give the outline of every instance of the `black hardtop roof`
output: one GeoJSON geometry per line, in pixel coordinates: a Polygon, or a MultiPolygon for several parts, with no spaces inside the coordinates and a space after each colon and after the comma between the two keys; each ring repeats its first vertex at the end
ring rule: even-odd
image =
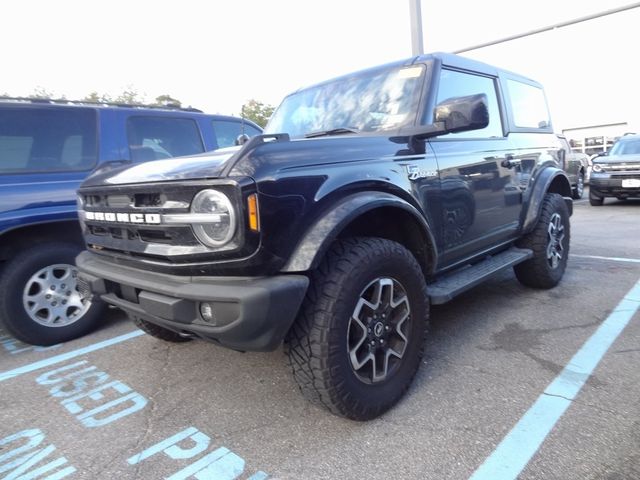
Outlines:
{"type": "Polygon", "coordinates": [[[443,52],[436,52],[424,55],[415,58],[414,62],[420,62],[428,60],[437,59],[441,61],[443,65],[449,66],[466,70],[475,71],[496,76],[503,75],[524,80],[528,83],[532,83],[541,86],[538,82],[532,79],[508,70],[504,69],[459,55],[443,52]]]}
{"type": "Polygon", "coordinates": [[[514,79],[519,79],[542,88],[542,86],[539,82],[519,74],[459,55],[443,52],[434,52],[418,56],[411,57],[391,62],[352,72],[320,82],[300,88],[293,93],[320,86],[337,80],[344,79],[363,74],[367,72],[373,72],[377,70],[396,67],[407,66],[434,61],[438,61],[447,66],[465,70],[473,71],[494,76],[507,76],[514,79]]]}

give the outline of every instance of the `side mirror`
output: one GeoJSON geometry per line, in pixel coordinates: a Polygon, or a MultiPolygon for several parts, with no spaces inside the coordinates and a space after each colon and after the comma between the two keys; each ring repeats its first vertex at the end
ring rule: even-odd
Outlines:
{"type": "Polygon", "coordinates": [[[469,95],[469,96],[450,98],[438,104],[434,110],[434,123],[443,122],[445,133],[452,133],[482,129],[486,127],[489,123],[488,101],[486,94],[469,95]]]}
{"type": "Polygon", "coordinates": [[[246,143],[250,140],[250,137],[246,134],[243,133],[243,134],[238,135],[235,141],[235,145],[238,146],[244,145],[246,143]]]}
{"type": "Polygon", "coordinates": [[[469,96],[450,98],[440,103],[434,109],[433,123],[428,125],[401,127],[394,136],[389,137],[391,142],[398,143],[411,143],[417,140],[423,140],[444,134],[474,130],[485,128],[489,124],[488,102],[486,94],[478,94],[469,96]]]}

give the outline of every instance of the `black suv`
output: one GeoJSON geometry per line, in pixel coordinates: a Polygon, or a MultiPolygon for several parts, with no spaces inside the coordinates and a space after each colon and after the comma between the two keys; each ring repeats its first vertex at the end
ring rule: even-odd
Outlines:
{"type": "Polygon", "coordinates": [[[222,147],[232,146],[239,135],[257,135],[263,130],[250,121],[235,117],[205,114],[198,110],[178,108],[28,99],[0,97],[0,322],[8,332],[24,342],[42,345],[49,345],[71,339],[92,330],[101,320],[103,310],[99,302],[92,302],[78,291],[74,259],[84,246],[77,218],[76,189],[91,170],[114,164],[138,164],[146,161],[196,154],[222,147]]]}
{"type": "Polygon", "coordinates": [[[338,415],[360,420],[376,417],[391,407],[406,391],[420,363],[430,304],[444,303],[501,270],[512,267],[521,283],[538,288],[551,288],[561,280],[567,264],[572,206],[570,181],[558,165],[560,144],[553,131],[543,91],[538,82],[451,54],[431,54],[370,69],[305,88],[286,97],[269,122],[265,132],[238,149],[215,152],[211,155],[97,172],[79,190],[80,216],[88,250],[77,258],[81,279],[99,298],[126,311],[138,326],[154,337],[179,342],[199,337],[236,350],[273,350],[284,341],[294,375],[304,395],[338,415]]]}
{"type": "Polygon", "coordinates": [[[608,152],[599,155],[592,160],[592,167],[589,196],[590,204],[594,206],[602,206],[606,197],[613,197],[622,200],[632,197],[640,197],[640,135],[630,134],[618,139],[608,152]]]}

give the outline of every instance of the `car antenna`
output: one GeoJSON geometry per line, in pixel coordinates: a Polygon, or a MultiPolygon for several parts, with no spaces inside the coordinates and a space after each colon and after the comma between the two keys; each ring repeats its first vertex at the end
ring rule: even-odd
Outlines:
{"type": "Polygon", "coordinates": [[[244,115],[245,104],[243,103],[241,107],[241,135],[245,135],[245,113],[244,115]]]}

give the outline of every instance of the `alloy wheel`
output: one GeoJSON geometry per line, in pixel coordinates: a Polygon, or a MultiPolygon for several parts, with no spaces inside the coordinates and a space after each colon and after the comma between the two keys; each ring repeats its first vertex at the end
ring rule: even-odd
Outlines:
{"type": "Polygon", "coordinates": [[[411,320],[411,310],[406,290],[396,279],[386,277],[373,280],[362,292],[349,322],[347,347],[351,366],[358,379],[365,383],[371,384],[381,382],[392,376],[399,367],[408,345],[411,320]]]}
{"type": "Polygon", "coordinates": [[[81,318],[91,305],[90,299],[82,295],[78,289],[77,276],[77,270],[73,265],[63,264],[55,264],[43,268],[30,277],[25,286],[23,293],[23,305],[30,318],[39,324],[49,327],[61,327],[69,325],[81,318]]]}
{"type": "Polygon", "coordinates": [[[559,213],[554,213],[551,217],[548,228],[547,260],[551,268],[553,269],[557,268],[563,258],[564,250],[563,242],[565,237],[564,226],[562,222],[562,218],[559,213]]]}

